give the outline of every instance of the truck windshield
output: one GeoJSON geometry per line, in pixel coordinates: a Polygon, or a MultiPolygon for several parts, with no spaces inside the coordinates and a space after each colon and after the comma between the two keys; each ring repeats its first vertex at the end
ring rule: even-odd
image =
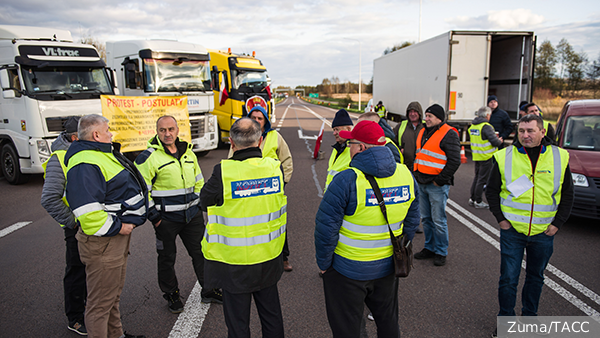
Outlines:
{"type": "MultiPolygon", "coordinates": [[[[80,94],[91,93],[95,95],[102,94],[112,95],[113,91],[106,73],[104,69],[100,68],[47,67],[41,68],[27,68],[23,67],[22,72],[26,91],[28,95],[49,94],[64,94],[72,98],[74,94],[80,94]]],[[[77,97],[81,99],[86,97],[77,97]]]]}
{"type": "Polygon", "coordinates": [[[211,90],[209,61],[189,61],[161,59],[144,59],[145,87],[145,92],[169,92],[200,91],[207,91],[211,90]]]}
{"type": "Polygon", "coordinates": [[[572,116],[567,119],[563,147],[571,149],[588,150],[600,151],[600,115],[593,116],[572,116]]]}
{"type": "Polygon", "coordinates": [[[232,70],[233,86],[234,89],[242,90],[246,88],[255,88],[262,89],[267,86],[267,73],[263,71],[263,72],[252,71],[238,70],[232,70]]]}

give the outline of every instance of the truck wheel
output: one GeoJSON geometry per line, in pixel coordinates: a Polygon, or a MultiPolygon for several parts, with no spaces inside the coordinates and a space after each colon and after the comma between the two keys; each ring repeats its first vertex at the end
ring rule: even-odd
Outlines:
{"type": "Polygon", "coordinates": [[[11,184],[16,185],[26,183],[29,179],[31,175],[26,175],[22,174],[20,169],[19,158],[15,149],[11,144],[5,144],[2,148],[0,157],[1,159],[1,166],[2,172],[7,181],[11,184]]]}
{"type": "Polygon", "coordinates": [[[229,145],[227,143],[223,142],[222,134],[222,130],[219,125],[218,128],[218,149],[225,149],[229,148],[229,145]]]}

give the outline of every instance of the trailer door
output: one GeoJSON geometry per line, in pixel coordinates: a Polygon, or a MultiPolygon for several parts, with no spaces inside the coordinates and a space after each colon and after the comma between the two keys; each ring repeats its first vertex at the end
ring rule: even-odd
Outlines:
{"type": "Polygon", "coordinates": [[[449,64],[449,78],[448,107],[446,107],[451,120],[464,119],[471,120],[474,116],[474,112],[487,102],[486,101],[489,71],[489,56],[491,40],[487,35],[453,35],[450,44],[451,50],[449,64]]]}

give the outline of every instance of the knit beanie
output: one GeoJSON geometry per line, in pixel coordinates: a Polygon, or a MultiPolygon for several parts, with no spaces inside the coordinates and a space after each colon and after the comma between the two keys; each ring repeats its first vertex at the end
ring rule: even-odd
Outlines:
{"type": "Polygon", "coordinates": [[[341,110],[337,111],[333,120],[331,127],[333,128],[339,126],[353,126],[353,123],[348,113],[345,109],[339,109],[341,110]]]}
{"type": "Polygon", "coordinates": [[[498,103],[498,100],[496,96],[495,95],[491,95],[489,96],[488,96],[487,100],[487,104],[488,104],[493,100],[497,101],[498,103]]]}
{"type": "Polygon", "coordinates": [[[63,128],[65,129],[66,133],[74,133],[78,131],[78,123],[81,117],[79,116],[70,116],[63,124],[63,128]]]}
{"type": "Polygon", "coordinates": [[[445,121],[445,114],[444,110],[441,106],[437,104],[433,104],[433,105],[427,108],[425,112],[427,113],[431,113],[432,114],[441,120],[442,122],[445,121]]]}

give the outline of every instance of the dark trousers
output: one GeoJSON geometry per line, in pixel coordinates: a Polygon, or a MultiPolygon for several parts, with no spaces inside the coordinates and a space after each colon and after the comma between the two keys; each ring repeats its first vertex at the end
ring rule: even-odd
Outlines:
{"type": "Polygon", "coordinates": [[[155,227],[156,245],[158,256],[158,276],[159,286],[162,292],[167,293],[171,293],[178,290],[178,282],[174,267],[177,255],[176,238],[178,234],[191,257],[195,273],[201,286],[204,286],[204,258],[201,249],[201,242],[204,234],[205,228],[201,211],[188,223],[167,221],[163,219],[158,227],[155,227]]]}
{"type": "Polygon", "coordinates": [[[285,239],[283,248],[282,253],[283,259],[284,261],[288,261],[288,256],[290,255],[288,243],[288,236],[289,232],[286,232],[286,237],[285,239]]]}
{"type": "Polygon", "coordinates": [[[482,203],[482,197],[485,184],[486,185],[493,166],[492,158],[485,161],[474,161],[475,165],[475,175],[472,184],[470,194],[471,194],[470,199],[478,203],[482,203]]]}
{"type": "Polygon", "coordinates": [[[324,292],[325,296],[327,316],[334,338],[361,338],[361,323],[364,317],[364,304],[366,304],[373,315],[377,328],[377,335],[381,338],[396,338],[401,336],[398,323],[398,280],[393,273],[383,278],[367,281],[358,281],[346,277],[330,267],[323,276],[324,292]]]}
{"type": "Polygon", "coordinates": [[[228,338],[251,338],[249,326],[251,306],[251,299],[254,298],[258,313],[261,323],[263,338],[280,338],[284,337],[283,319],[278,292],[277,284],[251,293],[234,294],[223,290],[223,309],[225,320],[228,330],[228,338]]]}
{"type": "Polygon", "coordinates": [[[86,280],[85,266],[81,261],[78,248],[78,243],[75,237],[77,230],[64,228],[64,232],[66,245],[66,265],[64,279],[63,277],[64,292],[65,312],[70,323],[77,321],[83,322],[87,295],[86,280]]]}

